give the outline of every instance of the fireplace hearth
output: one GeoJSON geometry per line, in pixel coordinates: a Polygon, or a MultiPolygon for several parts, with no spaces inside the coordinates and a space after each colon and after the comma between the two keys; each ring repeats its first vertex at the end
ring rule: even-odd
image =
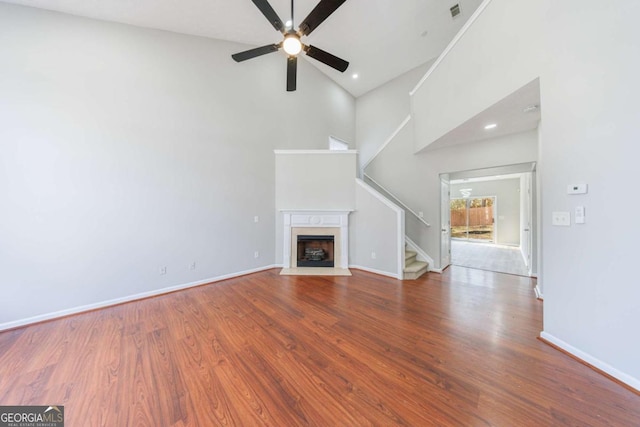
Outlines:
{"type": "Polygon", "coordinates": [[[334,235],[297,235],[297,267],[334,267],[334,235]]]}

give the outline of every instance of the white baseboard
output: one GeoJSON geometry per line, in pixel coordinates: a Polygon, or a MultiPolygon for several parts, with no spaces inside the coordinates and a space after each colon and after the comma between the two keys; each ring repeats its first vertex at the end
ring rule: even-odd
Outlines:
{"type": "Polygon", "coordinates": [[[534,288],[535,294],[537,299],[544,300],[542,292],[539,286],[539,284],[537,284],[534,288]]]}
{"type": "Polygon", "coordinates": [[[275,268],[275,265],[271,265],[249,270],[197,281],[132,295],[114,299],[67,309],[0,324],[0,331],[7,330],[45,321],[89,311],[151,297],[206,284],[220,281],[275,268]]]}
{"type": "Polygon", "coordinates": [[[640,380],[629,375],[594,357],[543,331],[539,334],[541,338],[558,347],[570,354],[596,368],[634,389],[640,392],[640,380]]]}
{"type": "Polygon", "coordinates": [[[402,280],[402,277],[398,277],[398,275],[397,274],[383,271],[374,269],[367,267],[356,265],[349,265],[349,268],[354,269],[362,270],[368,272],[376,274],[383,276],[390,277],[395,279],[402,280]]]}

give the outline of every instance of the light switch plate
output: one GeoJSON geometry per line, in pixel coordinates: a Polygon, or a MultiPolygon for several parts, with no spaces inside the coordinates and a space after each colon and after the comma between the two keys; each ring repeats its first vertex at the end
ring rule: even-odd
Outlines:
{"type": "Polygon", "coordinates": [[[552,212],[552,225],[557,226],[571,226],[570,212],[552,212]]]}
{"type": "Polygon", "coordinates": [[[583,206],[576,206],[575,209],[575,216],[574,216],[576,225],[577,224],[584,224],[585,222],[585,207],[583,206]]]}

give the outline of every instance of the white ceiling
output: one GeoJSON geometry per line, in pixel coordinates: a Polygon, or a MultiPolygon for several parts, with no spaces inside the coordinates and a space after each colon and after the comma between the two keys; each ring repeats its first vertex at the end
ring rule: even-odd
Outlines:
{"type": "Polygon", "coordinates": [[[448,146],[484,140],[508,135],[529,130],[536,129],[541,118],[541,108],[539,79],[536,79],[489,107],[485,110],[460,125],[426,147],[425,150],[430,150],[448,146]],[[485,125],[496,124],[494,128],[486,130],[485,125]]]}
{"type": "MultiPolygon", "coordinates": [[[[361,95],[412,69],[437,57],[479,5],[482,0],[348,0],[304,41],[329,52],[350,62],[350,68],[343,74],[312,59],[307,60],[356,97],[361,95]],[[455,18],[451,18],[449,8],[458,3],[463,11],[455,18]],[[352,79],[353,73],[358,73],[359,79],[352,79]]],[[[248,44],[247,48],[280,42],[282,38],[250,0],[1,0],[6,2],[52,10],[91,18],[248,44]]],[[[315,7],[319,0],[295,0],[295,26],[315,7]]],[[[268,0],[283,22],[289,19],[291,0],[268,0]]],[[[260,61],[259,57],[251,61],[260,61]]]]}

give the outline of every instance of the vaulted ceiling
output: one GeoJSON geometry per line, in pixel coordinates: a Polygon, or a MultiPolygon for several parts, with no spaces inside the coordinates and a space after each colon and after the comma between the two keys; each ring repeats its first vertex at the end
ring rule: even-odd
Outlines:
{"type": "MultiPolygon", "coordinates": [[[[341,7],[304,40],[306,44],[312,44],[350,62],[350,66],[344,74],[312,59],[306,59],[333,80],[355,96],[359,96],[410,70],[435,58],[440,54],[479,5],[482,0],[347,0],[341,7]],[[460,14],[453,19],[450,8],[456,4],[460,5],[460,14]],[[359,78],[352,78],[355,72],[359,78]]],[[[97,19],[248,44],[247,48],[280,42],[282,38],[250,0],[1,0],[6,2],[41,8],[97,19]]],[[[319,0],[296,0],[294,4],[294,26],[301,22],[316,5],[319,0]]],[[[284,22],[291,17],[291,0],[269,0],[273,8],[284,22]]],[[[251,61],[260,61],[259,57],[251,61]]]]}

